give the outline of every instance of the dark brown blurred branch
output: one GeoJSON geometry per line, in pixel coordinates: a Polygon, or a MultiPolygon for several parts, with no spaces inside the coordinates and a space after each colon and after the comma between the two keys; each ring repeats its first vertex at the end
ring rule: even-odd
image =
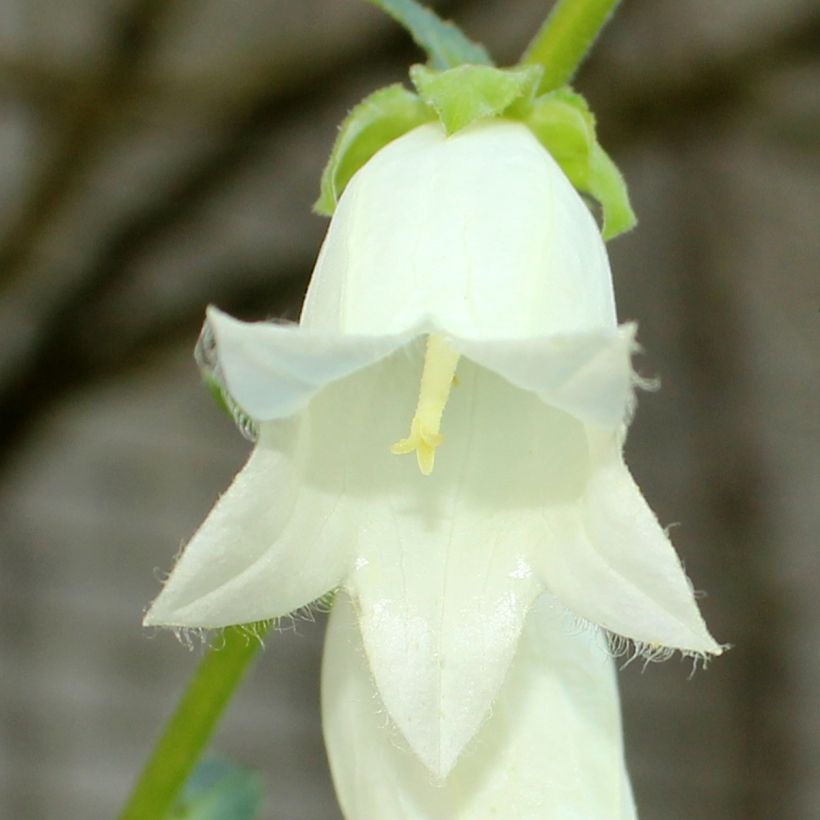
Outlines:
{"type": "Polygon", "coordinates": [[[731,637],[742,638],[720,662],[731,682],[736,740],[732,763],[744,788],[736,793],[733,817],[756,820],[793,816],[787,807],[795,784],[795,750],[791,745],[779,711],[771,706],[789,701],[786,671],[788,663],[784,645],[772,637],[791,634],[785,603],[789,598],[780,587],[768,505],[763,492],[774,484],[768,476],[758,429],[749,413],[755,394],[748,328],[744,326],[736,290],[742,278],[724,267],[726,236],[740,235],[730,224],[734,212],[725,191],[716,182],[707,201],[696,187],[686,195],[687,180],[698,186],[703,179],[717,177],[703,156],[701,139],[680,158],[683,195],[679,199],[681,241],[686,244],[685,269],[679,271],[675,280],[686,320],[682,340],[692,383],[703,407],[696,424],[694,447],[700,455],[698,485],[708,488],[701,503],[709,506],[723,569],[733,568],[725,583],[731,590],[726,608],[733,620],[723,625],[731,637]]]}
{"type": "Polygon", "coordinates": [[[8,231],[5,244],[0,250],[0,285],[24,273],[27,260],[42,231],[96,158],[100,147],[108,132],[108,122],[120,109],[117,100],[126,95],[161,30],[163,16],[178,4],[172,0],[135,0],[119,20],[108,43],[107,57],[103,57],[87,84],[73,89],[74,93],[60,101],[60,110],[51,113],[57,120],[57,134],[52,155],[38,171],[16,222],[8,231]]]}
{"type": "Polygon", "coordinates": [[[379,44],[363,43],[361,49],[342,55],[313,72],[306,70],[286,88],[278,84],[268,89],[242,112],[237,112],[231,129],[211,152],[202,157],[174,184],[105,240],[91,267],[79,280],[79,285],[69,287],[39,321],[41,333],[21,368],[0,389],[0,415],[5,419],[0,429],[0,459],[22,444],[27,430],[66,392],[90,381],[98,375],[94,349],[95,308],[120,286],[131,270],[129,266],[145,247],[178,227],[200,204],[229,179],[239,174],[278,129],[287,127],[291,116],[307,116],[312,107],[324,105],[332,92],[333,83],[324,82],[342,72],[352,75],[366,56],[370,67],[380,59],[405,61],[413,55],[403,35],[399,32],[379,44]]]}
{"type": "Polygon", "coordinates": [[[615,149],[626,143],[633,144],[667,138],[671,130],[679,129],[686,134],[700,127],[703,118],[733,114],[742,106],[755,100],[759,84],[772,70],[809,60],[816,60],[820,49],[820,14],[813,12],[792,26],[766,36],[764,40],[746,44],[743,48],[720,54],[698,66],[686,77],[666,80],[662,85],[652,78],[631,87],[628,94],[613,94],[611,77],[592,76],[592,89],[596,113],[606,148],[615,149]]]}
{"type": "MultiPolygon", "coordinates": [[[[76,184],[96,158],[100,147],[110,135],[111,128],[139,95],[139,74],[159,35],[165,15],[181,6],[183,0],[133,0],[132,6],[122,16],[112,36],[108,59],[83,81],[70,82],[64,85],[75,92],[61,103],[60,131],[52,157],[38,174],[16,222],[7,232],[5,243],[0,249],[0,286],[23,274],[28,260],[45,226],[73,192],[76,184]]],[[[306,83],[334,77],[336,69],[354,65],[373,54],[365,42],[361,48],[325,65],[319,60],[307,59],[286,79],[293,80],[285,97],[295,86],[300,94],[306,83]]],[[[389,38],[393,54],[411,54],[407,35],[395,28],[389,38]]],[[[30,69],[21,73],[25,84],[42,88],[46,74],[30,69]]],[[[252,119],[257,116],[266,117],[268,111],[256,111],[252,105],[246,124],[239,115],[239,130],[244,126],[253,129],[252,119]]],[[[450,11],[463,4],[464,0],[453,0],[438,4],[450,11]]],[[[390,56],[390,51],[376,46],[376,55],[390,56]]],[[[54,88],[50,87],[47,94],[38,95],[54,101],[54,88]]],[[[260,109],[270,108],[263,92],[260,109]]]]}

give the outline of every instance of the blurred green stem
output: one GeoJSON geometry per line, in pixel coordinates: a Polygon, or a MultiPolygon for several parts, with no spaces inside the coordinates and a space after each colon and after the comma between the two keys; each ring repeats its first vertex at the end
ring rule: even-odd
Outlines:
{"type": "Polygon", "coordinates": [[[261,645],[261,639],[269,627],[269,623],[254,625],[252,630],[240,627],[231,627],[224,630],[221,645],[209,649],[196,671],[144,768],[124,809],[119,820],[163,820],[168,814],[177,796],[207,743],[227,703],[261,645]]]}
{"type": "Polygon", "coordinates": [[[600,32],[621,0],[558,0],[522,57],[522,62],[544,66],[544,73],[539,92],[543,93],[561,87],[570,81],[600,32]]]}

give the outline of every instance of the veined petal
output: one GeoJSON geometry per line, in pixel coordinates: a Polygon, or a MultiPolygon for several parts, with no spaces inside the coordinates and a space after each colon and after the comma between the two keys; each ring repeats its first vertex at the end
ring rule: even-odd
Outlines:
{"type": "Polygon", "coordinates": [[[536,393],[545,403],[570,413],[581,420],[606,427],[618,427],[624,422],[632,395],[632,380],[631,355],[635,345],[636,325],[629,323],[618,328],[616,332],[539,337],[528,340],[468,340],[455,338],[450,340],[453,347],[476,362],[500,374],[517,387],[536,393]]]}
{"type": "Polygon", "coordinates": [[[375,689],[353,611],[346,598],[337,598],[328,624],[322,676],[323,727],[336,789],[347,820],[567,820],[571,818],[618,820],[635,820],[636,815],[623,756],[617,688],[612,663],[600,634],[573,631],[560,609],[545,595],[533,604],[511,666],[490,715],[444,782],[434,782],[389,719],[375,689]]]}
{"type": "Polygon", "coordinates": [[[256,621],[283,615],[308,604],[339,584],[347,567],[345,534],[350,532],[350,518],[332,474],[339,466],[330,462],[321,466],[322,476],[315,476],[316,465],[310,465],[309,428],[301,421],[261,425],[259,440],[249,460],[185,549],[163,589],[146,614],[143,624],[189,627],[215,627],[256,621]]]}
{"type": "Polygon", "coordinates": [[[469,338],[527,338],[547,334],[567,334],[614,330],[616,317],[609,264],[601,235],[586,205],[554,160],[524,124],[496,119],[475,124],[448,137],[438,122],[422,126],[389,143],[355,174],[342,196],[316,264],[301,315],[301,325],[311,329],[356,334],[386,334],[413,328],[427,318],[453,335],[469,338]]]}
{"type": "Polygon", "coordinates": [[[211,306],[207,319],[214,333],[222,376],[232,397],[254,420],[265,421],[288,416],[304,407],[324,386],[380,361],[418,335],[429,332],[446,336],[452,347],[470,359],[503,376],[516,387],[535,393],[546,403],[577,416],[581,420],[608,427],[618,427],[623,421],[632,396],[631,354],[634,347],[635,324],[626,324],[615,330],[565,335],[542,336],[531,339],[467,339],[450,335],[450,330],[427,321],[402,334],[375,336],[351,336],[321,333],[296,325],[238,321],[211,306]]]}
{"type": "Polygon", "coordinates": [[[289,416],[303,408],[317,392],[328,384],[378,361],[406,343],[419,333],[414,328],[402,334],[375,336],[344,336],[337,333],[307,332],[298,325],[267,322],[248,323],[237,320],[213,307],[208,307],[207,320],[214,333],[222,375],[234,400],[258,422],[289,416]]]}
{"type": "Polygon", "coordinates": [[[413,749],[436,776],[445,777],[467,743],[485,719],[511,661],[529,604],[541,589],[530,568],[518,558],[520,543],[510,543],[510,523],[502,517],[471,515],[459,510],[445,526],[448,532],[427,531],[393,507],[398,521],[379,530],[374,528],[360,547],[360,568],[348,582],[348,589],[356,598],[365,647],[384,702],[413,749]]]}
{"type": "Polygon", "coordinates": [[[542,536],[532,558],[549,590],[578,615],[616,634],[630,639],[650,650],[668,647],[691,653],[721,654],[722,648],[710,635],[699,612],[692,589],[673,547],[622,461],[618,444],[613,439],[606,454],[597,453],[596,463],[580,503],[576,505],[551,507],[542,512],[542,536]]]}

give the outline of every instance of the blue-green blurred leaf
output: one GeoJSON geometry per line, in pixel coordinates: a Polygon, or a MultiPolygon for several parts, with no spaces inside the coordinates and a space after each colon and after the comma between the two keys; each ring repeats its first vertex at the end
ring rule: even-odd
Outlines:
{"type": "Polygon", "coordinates": [[[475,64],[494,65],[491,57],[483,46],[470,40],[455,24],[442,20],[430,9],[413,0],[367,0],[392,17],[406,29],[418,45],[426,51],[434,68],[445,69],[468,63],[475,64]]]}
{"type": "Polygon", "coordinates": [[[165,820],[252,820],[256,817],[264,796],[260,779],[257,773],[244,769],[230,761],[215,759],[202,762],[188,780],[181,795],[165,820]]]}

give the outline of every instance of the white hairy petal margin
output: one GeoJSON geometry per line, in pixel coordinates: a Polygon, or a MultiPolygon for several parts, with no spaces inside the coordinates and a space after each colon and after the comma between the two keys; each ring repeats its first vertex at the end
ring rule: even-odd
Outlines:
{"type": "Polygon", "coordinates": [[[618,436],[543,403],[534,393],[516,388],[497,375],[466,359],[447,409],[446,442],[432,476],[421,476],[414,462],[391,455],[388,449],[404,428],[415,397],[421,345],[411,345],[376,364],[326,386],[294,420],[263,422],[255,453],[192,540],[145,620],[149,624],[212,627],[273,617],[307,604],[333,587],[344,585],[357,603],[365,645],[383,702],[415,751],[433,773],[444,776],[486,716],[507,670],[530,602],[545,587],[576,613],[638,642],[676,647],[691,652],[720,651],[705,629],[675,553],[632,483],[623,490],[618,436]],[[620,509],[644,511],[643,516],[619,518],[620,509]],[[620,477],[609,499],[610,470],[620,477]]]}

